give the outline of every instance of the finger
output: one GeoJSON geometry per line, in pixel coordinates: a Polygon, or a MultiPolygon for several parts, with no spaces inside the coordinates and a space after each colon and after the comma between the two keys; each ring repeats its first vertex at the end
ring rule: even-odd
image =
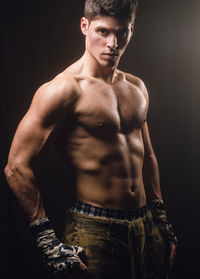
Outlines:
{"type": "Polygon", "coordinates": [[[170,261],[174,261],[175,260],[176,252],[176,247],[173,243],[171,246],[170,257],[170,261]]]}
{"type": "Polygon", "coordinates": [[[174,259],[176,255],[176,247],[174,243],[172,243],[171,247],[170,260],[174,260],[174,259]]]}
{"type": "Polygon", "coordinates": [[[83,271],[88,270],[87,266],[82,262],[80,262],[80,269],[83,271]]]}
{"type": "Polygon", "coordinates": [[[176,255],[176,247],[174,243],[172,243],[170,249],[171,247],[170,251],[169,260],[169,264],[170,268],[172,268],[174,264],[176,255]]]}
{"type": "Polygon", "coordinates": [[[87,266],[84,264],[82,263],[84,262],[80,262],[80,268],[81,274],[82,274],[84,279],[90,279],[91,277],[90,273],[87,266]]]}

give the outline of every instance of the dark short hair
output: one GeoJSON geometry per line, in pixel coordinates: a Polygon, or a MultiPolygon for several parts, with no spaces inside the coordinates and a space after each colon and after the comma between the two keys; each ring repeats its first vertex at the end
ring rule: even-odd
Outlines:
{"type": "Polygon", "coordinates": [[[110,16],[114,17],[118,19],[126,19],[131,21],[135,19],[137,7],[138,5],[138,0],[85,0],[85,6],[84,13],[86,18],[90,21],[94,20],[100,16],[110,16]]]}

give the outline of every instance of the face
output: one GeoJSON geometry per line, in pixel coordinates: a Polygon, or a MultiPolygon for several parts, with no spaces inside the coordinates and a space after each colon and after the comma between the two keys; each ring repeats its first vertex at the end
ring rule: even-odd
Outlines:
{"type": "Polygon", "coordinates": [[[89,23],[87,19],[84,16],[81,20],[81,28],[82,32],[86,37],[86,50],[92,58],[96,60],[96,62],[103,66],[115,67],[119,62],[120,58],[124,52],[130,40],[131,36],[133,32],[134,23],[126,20],[120,20],[112,17],[106,16],[101,16],[94,20],[89,23]]]}

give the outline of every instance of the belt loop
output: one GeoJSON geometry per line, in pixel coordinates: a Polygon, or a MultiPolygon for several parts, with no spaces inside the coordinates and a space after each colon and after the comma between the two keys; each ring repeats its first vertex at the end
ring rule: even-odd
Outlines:
{"type": "Polygon", "coordinates": [[[112,218],[108,218],[108,222],[109,224],[108,228],[107,233],[108,238],[110,238],[110,233],[113,221],[112,222],[112,218]]]}

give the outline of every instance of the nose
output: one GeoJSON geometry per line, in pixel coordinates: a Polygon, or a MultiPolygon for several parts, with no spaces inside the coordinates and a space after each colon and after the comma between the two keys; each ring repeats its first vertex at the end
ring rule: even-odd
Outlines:
{"type": "Polygon", "coordinates": [[[108,37],[107,43],[107,47],[110,49],[116,50],[118,47],[118,43],[117,38],[115,34],[110,34],[108,37]]]}

